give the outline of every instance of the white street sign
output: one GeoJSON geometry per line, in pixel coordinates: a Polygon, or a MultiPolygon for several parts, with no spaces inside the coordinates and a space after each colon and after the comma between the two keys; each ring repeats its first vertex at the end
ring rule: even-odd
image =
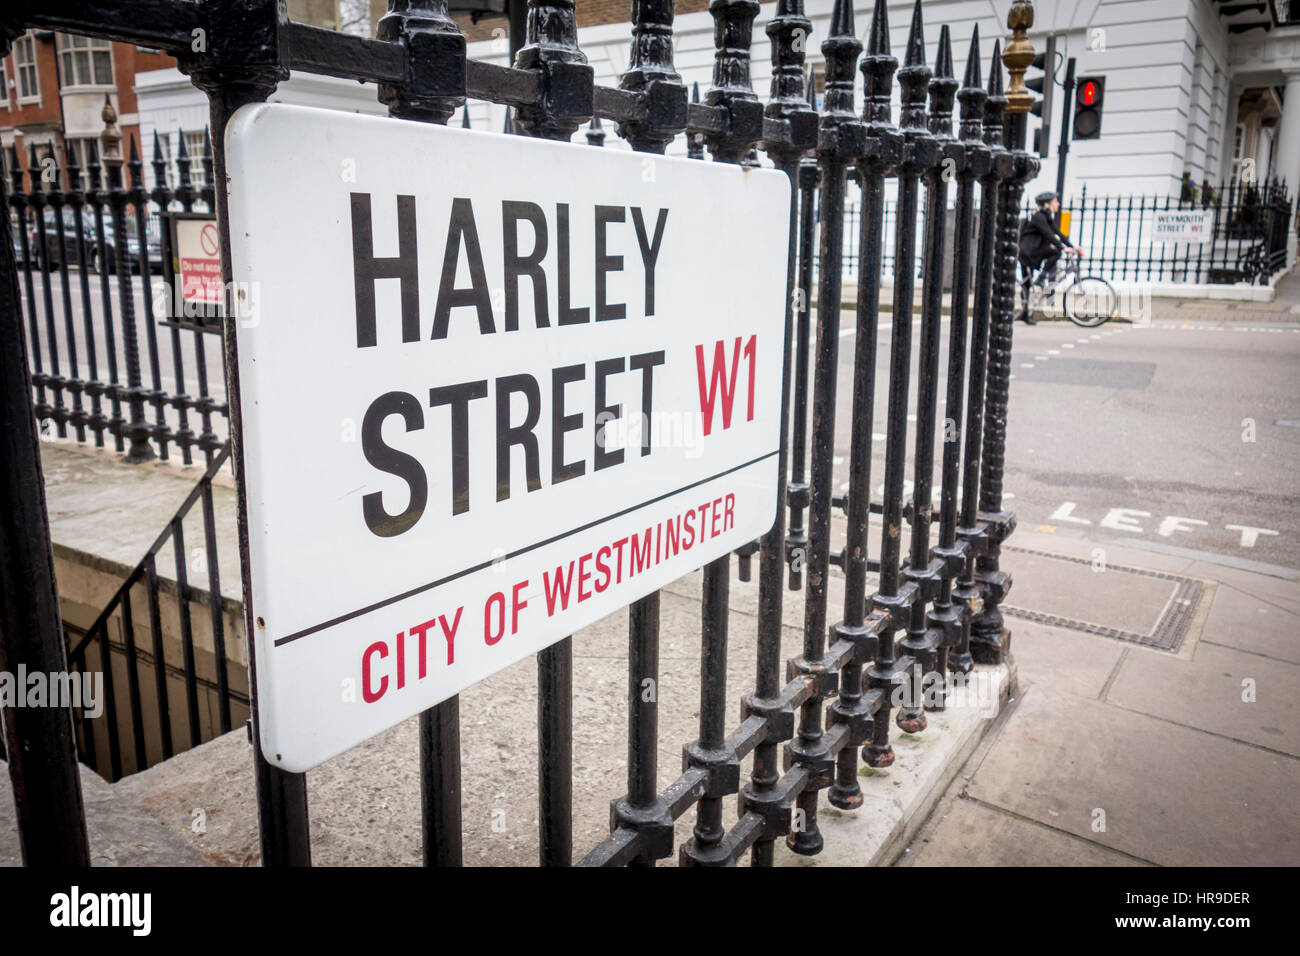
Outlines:
{"type": "Polygon", "coordinates": [[[765,533],[775,518],[789,202],[789,183],[781,173],[275,104],[243,107],[226,134],[239,361],[259,720],[266,759],[291,771],[306,770],[765,533]]]}
{"type": "Polygon", "coordinates": [[[1203,243],[1212,240],[1214,224],[1214,210],[1170,210],[1154,212],[1152,242],[1174,242],[1203,243]]]}

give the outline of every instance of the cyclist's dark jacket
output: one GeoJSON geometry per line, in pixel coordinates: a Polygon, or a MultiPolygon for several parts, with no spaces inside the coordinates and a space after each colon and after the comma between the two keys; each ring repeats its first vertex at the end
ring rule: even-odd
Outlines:
{"type": "Polygon", "coordinates": [[[1056,230],[1052,215],[1044,210],[1038,210],[1027,220],[1021,224],[1019,240],[1019,253],[1021,258],[1030,261],[1037,262],[1063,247],[1074,248],[1068,237],[1056,230]]]}

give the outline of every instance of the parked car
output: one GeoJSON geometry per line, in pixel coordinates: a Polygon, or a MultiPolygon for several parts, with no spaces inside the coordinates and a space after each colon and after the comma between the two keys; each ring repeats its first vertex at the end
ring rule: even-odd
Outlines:
{"type": "MultiPolygon", "coordinates": [[[[65,207],[62,211],[63,229],[63,241],[61,250],[53,209],[46,208],[43,213],[46,262],[51,271],[58,268],[65,257],[68,264],[75,266],[79,261],[74,210],[65,207]]],[[[85,257],[88,267],[96,271],[100,269],[99,252],[94,212],[82,209],[82,237],[85,243],[85,257]]],[[[140,247],[136,220],[132,215],[125,219],[126,231],[125,253],[128,269],[138,271],[140,260],[140,247]]],[[[110,275],[116,271],[117,253],[116,236],[110,216],[105,215],[103,224],[106,268],[110,275]]],[[[150,265],[155,275],[161,274],[162,256],[160,243],[153,236],[146,236],[146,244],[150,265]]],[[[38,264],[40,232],[33,223],[29,227],[29,249],[38,264]]],[[[21,250],[17,254],[21,262],[21,250]]]]}

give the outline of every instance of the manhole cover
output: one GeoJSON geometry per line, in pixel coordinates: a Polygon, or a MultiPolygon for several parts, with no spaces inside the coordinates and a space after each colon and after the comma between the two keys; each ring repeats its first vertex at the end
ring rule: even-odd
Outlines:
{"type": "Polygon", "coordinates": [[[1004,604],[1001,609],[1009,616],[1173,652],[1177,652],[1200,606],[1204,590],[1202,581],[1163,572],[1106,563],[1103,575],[1096,572],[1090,559],[1007,545],[1004,550],[1030,555],[1078,568],[1077,576],[1044,565],[1040,576],[1032,567],[1021,571],[1011,566],[1017,584],[1012,592],[1047,610],[1036,610],[1004,604]],[[1111,614],[1119,616],[1107,622],[1111,614]]]}

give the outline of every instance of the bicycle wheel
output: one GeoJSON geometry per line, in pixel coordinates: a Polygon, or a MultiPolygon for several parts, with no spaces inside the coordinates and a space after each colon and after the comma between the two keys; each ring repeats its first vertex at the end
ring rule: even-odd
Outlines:
{"type": "Polygon", "coordinates": [[[1099,326],[1114,316],[1118,308],[1118,294],[1110,283],[1100,277],[1087,276],[1078,278],[1064,291],[1063,309],[1072,322],[1081,327],[1090,328],[1099,326]]]}
{"type": "Polygon", "coordinates": [[[1016,307],[1015,317],[1019,320],[1029,316],[1041,306],[1042,295],[1040,287],[1022,282],[1017,285],[1016,307]]]}

